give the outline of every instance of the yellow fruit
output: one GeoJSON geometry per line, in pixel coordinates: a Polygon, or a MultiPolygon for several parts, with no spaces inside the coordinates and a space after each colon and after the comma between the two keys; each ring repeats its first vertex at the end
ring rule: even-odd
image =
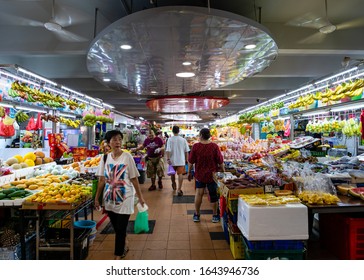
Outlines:
{"type": "Polygon", "coordinates": [[[32,152],[28,152],[30,153],[25,154],[23,158],[24,159],[24,163],[26,159],[30,159],[34,162],[36,159],[36,155],[32,152]]]}
{"type": "Polygon", "coordinates": [[[25,162],[29,167],[34,166],[35,166],[35,165],[34,161],[28,158],[24,160],[24,164],[25,162]]]}
{"type": "Polygon", "coordinates": [[[19,163],[23,162],[23,157],[20,155],[16,155],[12,157],[15,158],[18,160],[18,164],[19,163]]]}

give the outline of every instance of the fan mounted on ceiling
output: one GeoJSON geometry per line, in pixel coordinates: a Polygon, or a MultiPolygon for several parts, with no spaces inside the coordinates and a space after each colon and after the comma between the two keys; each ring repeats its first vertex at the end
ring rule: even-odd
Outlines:
{"type": "Polygon", "coordinates": [[[67,20],[62,20],[62,19],[60,15],[58,19],[55,10],[55,0],[52,0],[52,14],[50,20],[44,23],[43,26],[48,30],[55,33],[58,36],[62,39],[68,41],[76,41],[80,42],[83,41],[87,41],[87,39],[80,36],[69,31],[65,30],[65,27],[71,25],[72,23],[72,18],[67,16],[64,18],[67,20]]]}
{"type": "MultiPolygon", "coordinates": [[[[63,41],[76,42],[83,42],[90,40],[65,29],[71,27],[73,27],[79,24],[92,20],[83,13],[76,11],[76,9],[62,5],[63,6],[56,6],[55,0],[51,0],[51,15],[48,21],[44,22],[34,19],[22,17],[24,16],[7,14],[0,12],[1,20],[3,22],[6,24],[33,27],[42,27],[56,35],[59,39],[63,41]]],[[[42,6],[46,5],[48,2],[42,2],[42,6]]],[[[50,7],[48,5],[47,9],[50,7]]]]}
{"type": "Polygon", "coordinates": [[[301,43],[311,43],[318,42],[324,39],[324,36],[333,32],[346,29],[359,27],[364,26],[364,18],[353,19],[353,20],[341,23],[335,24],[330,21],[328,11],[328,0],[324,0],[324,15],[322,16],[318,15],[314,13],[307,13],[300,17],[294,19],[288,22],[287,25],[297,27],[312,28],[318,30],[318,32],[312,36],[301,41],[301,43]]]}

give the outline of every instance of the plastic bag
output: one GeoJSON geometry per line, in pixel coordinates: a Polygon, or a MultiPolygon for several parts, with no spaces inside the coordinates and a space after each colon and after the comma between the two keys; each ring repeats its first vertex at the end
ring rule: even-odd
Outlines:
{"type": "Polygon", "coordinates": [[[0,120],[0,136],[7,137],[13,137],[11,136],[15,135],[15,130],[13,124],[9,125],[4,124],[3,120],[0,120]]]}
{"type": "Polygon", "coordinates": [[[138,211],[134,225],[134,233],[136,234],[143,233],[143,232],[147,233],[149,232],[148,213],[147,209],[148,209],[146,205],[145,204],[143,208],[138,202],[137,206],[139,211],[138,211]]]}
{"type": "Polygon", "coordinates": [[[42,124],[41,113],[38,113],[37,118],[36,124],[35,126],[35,130],[41,130],[42,128],[42,124]]]}
{"type": "Polygon", "coordinates": [[[34,119],[34,117],[31,117],[29,120],[28,125],[27,123],[26,130],[29,131],[36,130],[37,128],[36,123],[34,119]]]}
{"type": "Polygon", "coordinates": [[[167,175],[169,176],[177,174],[176,173],[172,165],[170,165],[168,166],[167,175]]]}

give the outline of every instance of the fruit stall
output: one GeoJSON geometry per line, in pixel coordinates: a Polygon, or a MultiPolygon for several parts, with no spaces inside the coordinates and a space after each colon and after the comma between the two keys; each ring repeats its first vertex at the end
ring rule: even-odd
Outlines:
{"type": "MultiPolygon", "coordinates": [[[[0,137],[5,140],[0,147],[0,218],[0,259],[49,259],[57,253],[63,253],[62,258],[75,259],[86,258],[85,244],[89,241],[89,234],[78,236],[79,229],[74,227],[73,223],[82,212],[85,220],[90,212],[92,217],[92,200],[97,184],[95,173],[103,153],[108,151],[100,151],[97,140],[102,138],[107,129],[112,129],[115,121],[119,116],[112,106],[69,88],[55,83],[38,75],[17,71],[17,67],[11,65],[3,67],[0,79],[0,137]],[[44,247],[44,242],[50,244],[51,236],[55,231],[72,245],[66,248],[54,245],[50,248],[44,247]]],[[[125,148],[130,148],[136,145],[137,134],[125,132],[125,148]]],[[[136,160],[142,158],[141,154],[136,156],[136,160]]],[[[123,122],[128,120],[123,117],[123,122]]]]}
{"type": "MultiPolygon", "coordinates": [[[[102,155],[66,165],[57,165],[54,161],[19,169],[8,168],[9,173],[0,177],[0,207],[2,215],[6,216],[1,226],[0,245],[0,258],[5,259],[39,259],[57,257],[55,258],[77,259],[80,255],[76,235],[81,231],[72,224],[78,220],[80,213],[83,220],[87,220],[88,215],[93,213],[93,201],[92,196],[96,178],[93,174],[88,172],[97,166],[102,155]],[[55,231],[62,232],[64,239],[70,243],[69,247],[58,246],[54,244],[49,248],[43,248],[44,242],[48,242],[48,234],[55,231]]],[[[36,160],[43,155],[37,152],[23,156],[23,160],[36,160]]],[[[10,163],[16,160],[21,161],[20,155],[6,161],[10,163]]],[[[88,245],[88,234],[83,241],[88,245]]],[[[83,251],[82,258],[87,257],[87,252],[83,251]]]]}
{"type": "Polygon", "coordinates": [[[242,111],[237,121],[216,125],[215,139],[224,157],[225,172],[216,174],[215,180],[218,184],[220,193],[220,213],[225,236],[235,259],[304,259],[310,252],[310,241],[320,233],[320,241],[331,249],[332,253],[339,259],[363,259],[364,255],[359,249],[362,245],[362,231],[364,227],[364,157],[360,154],[363,135],[363,95],[364,83],[363,74],[355,69],[317,80],[314,87],[310,84],[248,109],[242,111]],[[220,139],[229,124],[233,128],[237,127],[241,134],[236,137],[220,139]],[[329,238],[336,227],[344,228],[340,240],[329,238]],[[336,225],[330,215],[338,215],[336,225]],[[258,133],[252,133],[256,128],[258,133]]]}

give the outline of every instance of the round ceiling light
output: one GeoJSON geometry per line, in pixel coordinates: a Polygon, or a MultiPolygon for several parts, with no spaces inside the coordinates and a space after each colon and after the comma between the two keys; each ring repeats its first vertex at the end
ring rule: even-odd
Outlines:
{"type": "Polygon", "coordinates": [[[176,73],[176,75],[177,77],[186,78],[194,77],[195,75],[195,73],[191,72],[178,72],[180,73],[176,73]]]}
{"type": "Polygon", "coordinates": [[[120,48],[124,50],[130,50],[132,47],[130,45],[124,44],[125,45],[121,45],[120,48]]]}
{"type": "Polygon", "coordinates": [[[87,68],[90,74],[99,81],[103,80],[104,76],[111,76],[112,83],[105,85],[119,91],[123,89],[131,92],[149,95],[151,90],[155,90],[161,95],[184,94],[216,89],[222,87],[212,79],[219,72],[219,79],[225,81],[225,86],[237,83],[266,69],[276,58],[278,54],[278,47],[267,29],[255,21],[237,14],[221,10],[192,6],[164,6],[145,9],[128,15],[116,21],[100,32],[90,45],[87,58],[87,68]],[[190,72],[195,74],[194,79],[176,79],[176,73],[190,72]],[[126,42],[134,47],[129,52],[120,52],[120,46],[126,42]],[[247,51],[244,47],[252,42],[256,43],[256,48],[247,51]],[[107,65],[109,70],[106,74],[100,69],[101,65],[107,65]],[[183,62],[192,62],[187,71],[183,62]],[[105,45],[110,47],[105,49],[105,45]]]}

